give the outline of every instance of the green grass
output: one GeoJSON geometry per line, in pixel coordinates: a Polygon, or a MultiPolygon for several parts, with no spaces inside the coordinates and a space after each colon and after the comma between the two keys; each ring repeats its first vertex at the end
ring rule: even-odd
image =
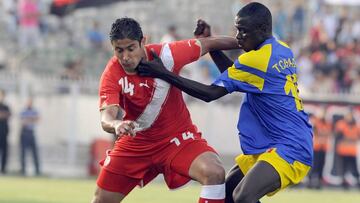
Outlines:
{"type": "MultiPolygon", "coordinates": [[[[95,187],[95,179],[60,179],[38,178],[4,177],[0,177],[0,203],[90,203],[95,187]]],[[[262,199],[262,203],[338,203],[360,203],[360,191],[355,191],[329,190],[315,191],[300,189],[290,189],[282,192],[272,197],[266,197],[262,199]]],[[[169,191],[164,184],[154,182],[142,189],[137,188],[122,202],[127,203],[196,203],[200,190],[200,186],[196,184],[189,185],[188,187],[174,191],[169,191]]]]}

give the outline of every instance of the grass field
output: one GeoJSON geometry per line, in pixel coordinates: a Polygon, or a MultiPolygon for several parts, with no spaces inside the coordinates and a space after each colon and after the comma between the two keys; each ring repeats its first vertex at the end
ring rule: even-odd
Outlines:
{"type": "MultiPolygon", "coordinates": [[[[0,177],[0,203],[90,203],[95,187],[95,179],[78,179],[74,180],[64,179],[34,178],[8,177],[0,177]]],[[[266,197],[262,199],[262,203],[337,203],[360,203],[360,191],[325,190],[319,191],[315,191],[300,189],[289,189],[278,194],[270,198],[266,197]]],[[[200,188],[196,183],[180,190],[173,191],[169,191],[166,186],[160,183],[154,182],[142,189],[137,188],[122,202],[127,203],[196,203],[200,188]]]]}

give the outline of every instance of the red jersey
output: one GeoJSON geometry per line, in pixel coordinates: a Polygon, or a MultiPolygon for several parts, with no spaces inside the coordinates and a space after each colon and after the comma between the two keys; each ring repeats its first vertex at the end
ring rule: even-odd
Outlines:
{"type": "MultiPolygon", "coordinates": [[[[109,61],[102,75],[100,82],[99,94],[100,98],[100,109],[110,105],[119,105],[124,112],[123,120],[130,120],[134,121],[138,124],[136,136],[133,140],[130,136],[124,136],[119,140],[135,143],[147,143],[161,140],[178,133],[184,132],[195,127],[192,123],[189,112],[184,102],[181,91],[175,87],[160,79],[127,74],[123,69],[117,58],[114,56],[109,61]]],[[[201,51],[201,46],[198,40],[192,39],[163,44],[153,44],[144,46],[148,57],[153,60],[149,50],[153,49],[159,56],[167,69],[178,75],[183,66],[196,60],[200,57],[201,51]]]]}

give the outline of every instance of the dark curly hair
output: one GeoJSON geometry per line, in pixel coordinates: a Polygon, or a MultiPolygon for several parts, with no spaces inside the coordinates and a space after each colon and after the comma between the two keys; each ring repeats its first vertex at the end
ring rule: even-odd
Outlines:
{"type": "Polygon", "coordinates": [[[125,17],[123,18],[117,19],[112,25],[109,35],[111,41],[122,39],[126,39],[126,38],[139,41],[140,43],[143,38],[143,35],[142,30],[138,22],[131,18],[125,17]]]}

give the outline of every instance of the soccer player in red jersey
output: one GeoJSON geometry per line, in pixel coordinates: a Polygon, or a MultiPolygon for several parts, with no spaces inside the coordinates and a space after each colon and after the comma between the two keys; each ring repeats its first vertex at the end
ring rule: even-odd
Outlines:
{"type": "Polygon", "coordinates": [[[201,56],[212,50],[225,49],[233,49],[238,47],[235,38],[227,37],[217,37],[186,40],[163,44],[154,44],[146,45],[140,25],[132,18],[120,18],[113,23],[110,34],[111,43],[114,50],[114,55],[109,61],[101,77],[99,91],[100,101],[101,123],[104,130],[114,134],[118,137],[113,148],[102,163],[102,168],[98,177],[96,191],[92,203],[119,203],[136,185],[144,186],[158,175],[163,174],[165,182],[170,189],[174,189],[184,185],[192,179],[202,184],[201,194],[199,199],[199,203],[223,203],[225,196],[225,187],[224,183],[225,173],[220,160],[214,149],[210,147],[192,122],[189,112],[185,104],[180,90],[159,79],[138,76],[136,68],[141,60],[153,60],[151,50],[159,55],[168,70],[178,75],[183,66],[196,60],[201,56]]]}

